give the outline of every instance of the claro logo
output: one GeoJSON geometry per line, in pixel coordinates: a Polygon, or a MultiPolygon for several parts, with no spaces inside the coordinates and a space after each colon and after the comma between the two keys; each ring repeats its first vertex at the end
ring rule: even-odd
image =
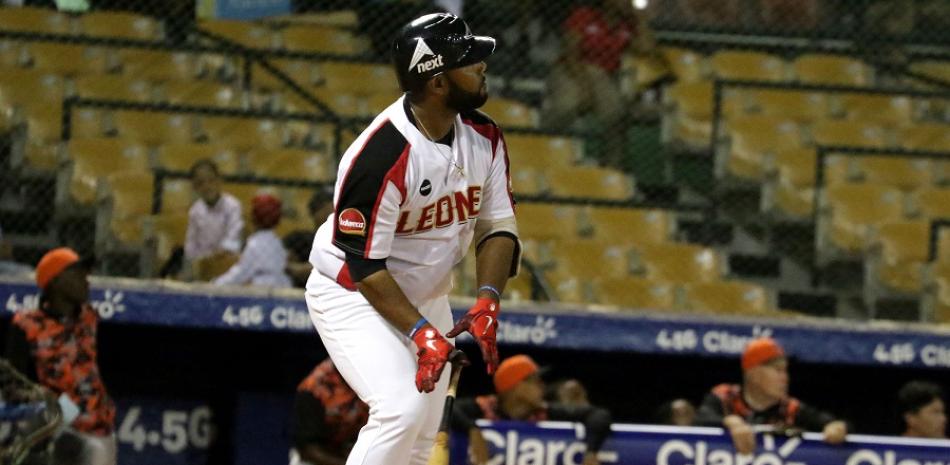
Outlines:
{"type": "MultiPolygon", "coordinates": [[[[584,442],[576,440],[544,440],[532,438],[521,438],[517,431],[511,430],[504,433],[489,429],[482,429],[486,442],[500,450],[488,460],[487,465],[524,465],[528,464],[549,465],[582,465],[584,453],[586,449],[584,442]]],[[[607,464],[618,463],[616,452],[602,450],[597,454],[600,464],[607,464]]]]}
{"type": "Polygon", "coordinates": [[[788,457],[797,449],[801,442],[799,438],[791,438],[776,450],[769,450],[774,448],[774,441],[766,441],[766,449],[757,455],[738,455],[734,451],[720,449],[710,450],[708,443],[701,441],[691,443],[680,440],[674,440],[664,443],[657,452],[656,465],[808,465],[803,462],[787,461],[788,457]]]}
{"type": "Polygon", "coordinates": [[[851,455],[847,460],[846,465],[950,465],[950,461],[919,460],[907,458],[903,458],[898,457],[896,452],[892,451],[877,451],[862,449],[851,455]]]}

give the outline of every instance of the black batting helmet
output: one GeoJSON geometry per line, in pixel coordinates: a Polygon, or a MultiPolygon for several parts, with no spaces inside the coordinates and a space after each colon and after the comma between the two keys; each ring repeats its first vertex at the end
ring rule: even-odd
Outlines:
{"type": "Polygon", "coordinates": [[[460,17],[446,13],[435,13],[422,16],[405,25],[393,43],[393,63],[402,89],[406,91],[415,89],[431,78],[448,70],[465,66],[480,62],[492,54],[495,48],[495,39],[485,36],[474,36],[467,25],[460,17]]]}

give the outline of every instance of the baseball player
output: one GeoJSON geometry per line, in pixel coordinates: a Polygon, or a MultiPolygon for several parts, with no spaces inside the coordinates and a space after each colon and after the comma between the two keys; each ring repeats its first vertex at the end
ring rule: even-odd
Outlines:
{"type": "Polygon", "coordinates": [[[314,269],[307,283],[306,298],[312,319],[332,360],[349,385],[370,408],[369,418],[348,457],[347,464],[382,465],[425,464],[440,421],[449,376],[440,376],[454,349],[451,338],[466,331],[473,335],[491,374],[498,364],[496,335],[499,301],[508,278],[516,275],[520,254],[505,143],[499,128],[491,119],[476,110],[487,100],[484,60],[495,51],[493,38],[472,35],[466,23],[454,15],[442,13],[422,16],[404,26],[393,45],[393,62],[404,95],[374,119],[342,156],[335,185],[333,214],[317,231],[310,259],[314,269]],[[476,303],[454,326],[447,297],[452,285],[451,270],[475,244],[478,292],[476,303]]]}

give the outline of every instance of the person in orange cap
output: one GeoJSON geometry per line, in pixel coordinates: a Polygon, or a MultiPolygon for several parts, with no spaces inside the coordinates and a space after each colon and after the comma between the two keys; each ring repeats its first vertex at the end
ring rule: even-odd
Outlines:
{"type": "Polygon", "coordinates": [[[278,198],[268,194],[259,194],[252,199],[251,217],[256,231],[248,237],[246,245],[238,261],[225,273],[214,280],[214,284],[223,285],[249,285],[288,288],[293,284],[285,271],[287,264],[287,252],[281,240],[274,231],[280,220],[282,204],[278,198]]]}
{"type": "Polygon", "coordinates": [[[458,400],[453,411],[453,421],[468,424],[470,428],[477,428],[474,419],[503,420],[510,420],[531,422],[550,421],[566,421],[583,423],[587,433],[585,440],[587,448],[584,456],[583,465],[598,465],[597,453],[609,435],[611,422],[610,412],[603,408],[591,405],[576,404],[548,403],[544,401],[545,387],[542,377],[543,371],[529,355],[520,354],[512,356],[502,361],[495,372],[493,379],[496,394],[458,400]]]}
{"type": "Polygon", "coordinates": [[[763,337],[751,341],[746,347],[741,358],[743,385],[724,384],[716,385],[703,401],[696,418],[697,425],[723,427],[729,431],[736,449],[740,453],[752,453],[755,449],[755,437],[751,425],[772,425],[780,429],[801,429],[809,431],[822,431],[826,442],[833,444],[843,443],[848,432],[845,421],[837,420],[831,415],[806,405],[788,394],[789,379],[787,358],[781,345],[772,338],[763,337]]]}
{"type": "Polygon", "coordinates": [[[42,257],[36,268],[36,282],[41,292],[38,309],[18,312],[13,318],[8,334],[5,355],[12,365],[34,381],[60,396],[59,401],[67,428],[55,441],[54,452],[55,457],[69,457],[69,463],[88,465],[114,465],[116,461],[116,445],[114,433],[116,407],[107,392],[98,368],[96,339],[98,315],[89,303],[90,288],[88,278],[91,261],[82,259],[71,249],[63,247],[51,250],[42,257]]]}

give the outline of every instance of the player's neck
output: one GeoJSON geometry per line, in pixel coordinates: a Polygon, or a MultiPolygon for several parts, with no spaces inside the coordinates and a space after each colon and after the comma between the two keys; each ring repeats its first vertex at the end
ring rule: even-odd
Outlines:
{"type": "Polygon", "coordinates": [[[743,396],[746,403],[752,410],[759,411],[763,411],[768,409],[779,403],[782,399],[776,399],[756,388],[747,384],[743,390],[743,396]]]}
{"type": "Polygon", "coordinates": [[[419,102],[411,102],[410,107],[415,118],[417,127],[421,125],[420,131],[427,135],[432,139],[436,141],[440,140],[445,137],[454,126],[455,119],[458,113],[454,110],[448,108],[441,104],[430,99],[419,102]]]}

